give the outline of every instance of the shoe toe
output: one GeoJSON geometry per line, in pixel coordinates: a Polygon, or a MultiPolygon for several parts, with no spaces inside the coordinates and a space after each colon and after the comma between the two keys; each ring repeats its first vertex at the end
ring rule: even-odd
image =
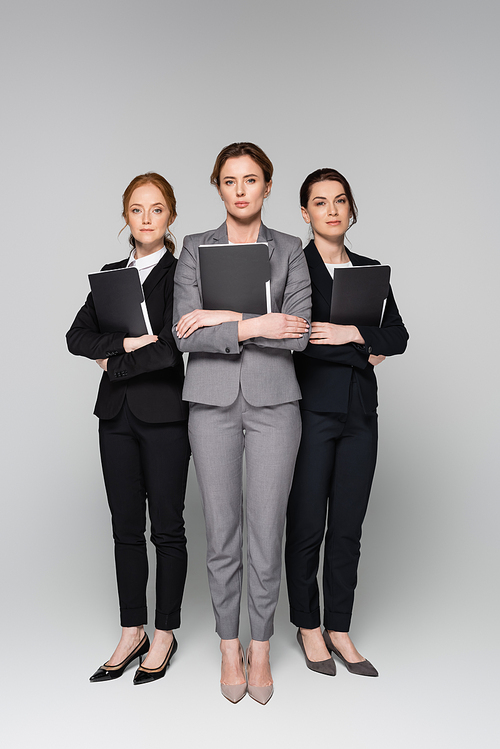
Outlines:
{"type": "Polygon", "coordinates": [[[378,672],[374,666],[367,660],[362,661],[362,662],[346,664],[348,666],[348,670],[353,674],[365,676],[378,677],[378,672]]]}
{"type": "Polygon", "coordinates": [[[235,704],[241,700],[245,695],[247,691],[247,686],[246,681],[245,683],[236,685],[229,685],[221,683],[221,692],[224,697],[230,701],[235,704]]]}
{"type": "Polygon", "coordinates": [[[272,685],[262,687],[254,686],[248,684],[248,693],[251,698],[263,705],[264,705],[269,701],[273,694],[274,689],[272,685]]]}
{"type": "Polygon", "coordinates": [[[134,676],[133,683],[135,685],[149,683],[155,680],[154,675],[141,670],[137,670],[134,676]]]}
{"type": "Polygon", "coordinates": [[[95,683],[97,682],[110,680],[114,678],[113,673],[101,667],[89,678],[89,681],[95,683]]]}

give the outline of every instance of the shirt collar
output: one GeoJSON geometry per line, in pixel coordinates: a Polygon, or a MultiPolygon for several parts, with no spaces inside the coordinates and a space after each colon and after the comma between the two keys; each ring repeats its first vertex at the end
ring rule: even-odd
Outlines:
{"type": "Polygon", "coordinates": [[[135,259],[135,249],[132,249],[128,260],[127,267],[131,266],[132,261],[135,261],[133,266],[140,270],[152,267],[156,265],[167,251],[165,245],[161,249],[151,254],[141,258],[135,259]]]}

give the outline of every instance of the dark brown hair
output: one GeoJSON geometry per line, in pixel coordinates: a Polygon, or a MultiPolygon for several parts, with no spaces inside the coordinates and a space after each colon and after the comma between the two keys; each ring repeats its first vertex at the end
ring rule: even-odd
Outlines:
{"type": "Polygon", "coordinates": [[[266,184],[271,181],[274,169],[273,164],[261,148],[254,144],[249,142],[237,142],[229,145],[222,149],[216,159],[210,179],[210,183],[216,187],[220,187],[220,172],[226,161],[231,158],[235,158],[247,155],[251,157],[262,169],[266,184]]]}
{"type": "Polygon", "coordinates": [[[337,181],[341,183],[348,201],[352,215],[351,226],[357,222],[358,210],[349,183],[345,177],[335,169],[327,168],[323,168],[315,171],[308,175],[304,181],[300,189],[300,205],[307,210],[307,206],[313,184],[324,181],[337,181]]]}
{"type": "MultiPolygon", "coordinates": [[[[144,174],[136,176],[129,184],[123,193],[122,200],[123,206],[122,215],[128,226],[128,209],[132,195],[135,189],[146,185],[151,184],[158,188],[161,192],[170,213],[168,221],[167,229],[171,226],[177,217],[176,208],[176,201],[173,189],[169,182],[159,173],[149,172],[144,174]]],[[[175,250],[175,246],[174,242],[170,237],[171,231],[164,237],[164,244],[168,251],[174,254],[175,250]]],[[[135,248],[135,240],[132,234],[130,234],[129,241],[130,245],[135,248]]]]}

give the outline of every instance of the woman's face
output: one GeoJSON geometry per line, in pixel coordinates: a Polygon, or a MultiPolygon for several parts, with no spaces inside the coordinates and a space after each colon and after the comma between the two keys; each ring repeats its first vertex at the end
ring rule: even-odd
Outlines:
{"type": "Polygon", "coordinates": [[[136,242],[136,257],[147,255],[160,249],[164,244],[164,236],[166,232],[170,215],[162,193],[159,188],[150,183],[136,188],[132,193],[127,213],[127,223],[136,242]]]}
{"type": "Polygon", "coordinates": [[[307,224],[311,224],[314,235],[330,240],[343,236],[348,229],[352,213],[342,183],[335,181],[325,180],[312,185],[306,209],[302,207],[302,215],[307,224]]]}
{"type": "Polygon", "coordinates": [[[247,221],[260,215],[264,199],[270,192],[272,181],[266,183],[262,168],[248,155],[230,158],[222,166],[219,178],[219,192],[224,202],[228,214],[238,220],[247,221]]]}

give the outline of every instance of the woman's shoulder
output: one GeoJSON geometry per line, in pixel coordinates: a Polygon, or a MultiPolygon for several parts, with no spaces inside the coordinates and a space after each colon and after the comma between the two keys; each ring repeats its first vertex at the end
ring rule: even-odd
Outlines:
{"type": "MultiPolygon", "coordinates": [[[[206,244],[211,243],[215,238],[216,242],[225,237],[223,237],[225,226],[224,224],[216,229],[212,229],[207,231],[190,234],[185,236],[183,241],[183,245],[194,246],[196,247],[202,244],[206,244]]],[[[225,241],[227,242],[227,237],[225,241]]]]}
{"type": "Polygon", "coordinates": [[[298,247],[302,248],[302,242],[299,237],[282,232],[262,225],[262,233],[264,240],[271,239],[278,245],[290,247],[298,247]]]}
{"type": "Polygon", "coordinates": [[[358,254],[351,251],[352,250],[347,250],[349,258],[354,265],[379,265],[381,261],[364,256],[358,254]]]}

